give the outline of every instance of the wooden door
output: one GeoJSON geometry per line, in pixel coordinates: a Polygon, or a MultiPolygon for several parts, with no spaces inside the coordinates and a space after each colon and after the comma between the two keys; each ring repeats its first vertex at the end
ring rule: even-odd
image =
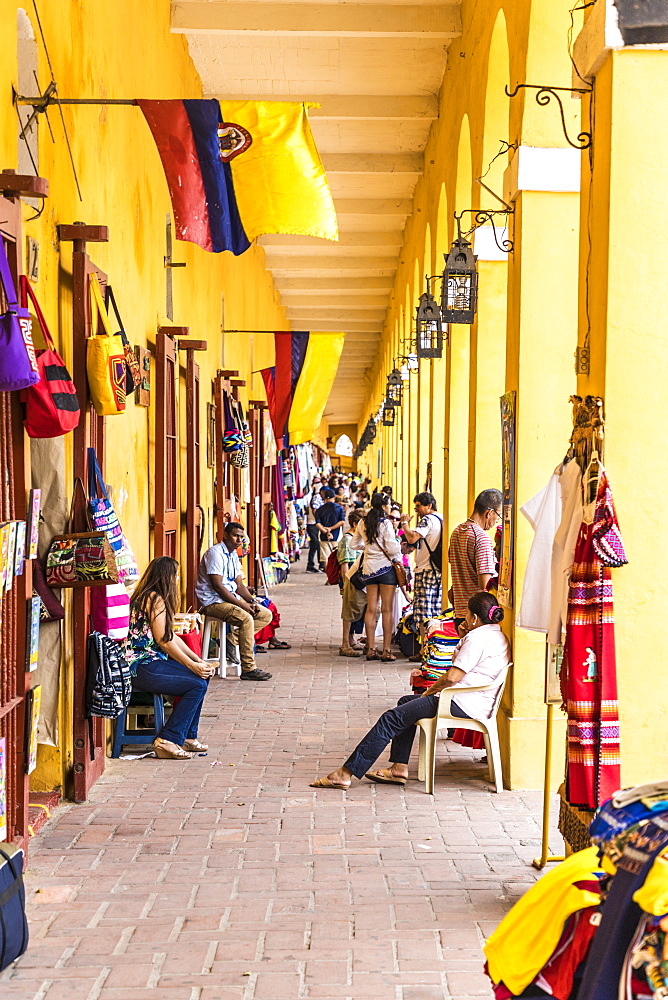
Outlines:
{"type": "MultiPolygon", "coordinates": [[[[32,592],[31,563],[26,561],[24,574],[14,579],[13,586],[0,597],[0,609],[2,620],[0,638],[0,739],[4,740],[6,776],[6,839],[25,847],[28,840],[28,791],[26,721],[27,694],[30,688],[30,674],[26,672],[26,602],[32,592]]],[[[25,519],[27,492],[30,486],[29,446],[22,425],[19,392],[0,392],[0,522],[25,519]]],[[[19,200],[0,198],[0,237],[3,241],[17,289],[21,254],[21,210],[19,200]]],[[[0,313],[6,309],[6,300],[0,283],[0,313]]]]}
{"type": "Polygon", "coordinates": [[[155,445],[155,466],[154,483],[155,489],[154,542],[154,557],[168,555],[178,559],[178,431],[176,397],[176,372],[177,356],[175,340],[168,334],[158,331],[156,343],[155,445]]]}
{"type": "MultiPolygon", "coordinates": [[[[70,226],[59,226],[60,242],[73,240],[72,269],[73,322],[72,375],[81,409],[81,420],[73,432],[73,487],[78,477],[87,491],[88,469],[87,455],[89,446],[94,448],[104,477],[105,443],[105,419],[96,413],[90,397],[86,372],[86,356],[87,340],[93,333],[89,288],[90,276],[95,273],[104,289],[108,278],[91,260],[86,251],[87,241],[106,242],[108,238],[106,227],[87,226],[77,223],[70,226]]],[[[72,789],[67,790],[77,802],[85,801],[92,786],[105,769],[106,728],[104,719],[93,718],[91,747],[89,722],[86,717],[85,693],[86,689],[87,640],[90,629],[90,589],[84,588],[72,591],[73,664],[74,680],[73,703],[73,768],[72,789]]],[[[74,531],[88,531],[86,507],[81,499],[76,502],[74,531]]]]}
{"type": "Polygon", "coordinates": [[[232,520],[232,498],[236,495],[238,509],[238,497],[235,493],[235,471],[222,447],[222,439],[225,426],[225,394],[231,392],[230,377],[237,376],[239,372],[226,370],[218,372],[213,387],[213,400],[215,415],[215,534],[217,543],[222,540],[225,524],[232,520]]]}
{"type": "Polygon", "coordinates": [[[203,534],[203,512],[200,502],[200,463],[201,459],[199,410],[200,394],[200,367],[195,361],[193,350],[187,348],[186,357],[186,557],[186,606],[195,610],[195,585],[198,571],[203,534]]]}
{"type": "Polygon", "coordinates": [[[272,507],[272,491],[275,466],[266,466],[264,462],[264,445],[265,427],[270,418],[266,403],[262,401],[251,401],[249,412],[249,422],[253,438],[251,453],[251,511],[249,517],[249,532],[251,539],[251,550],[254,564],[250,575],[256,586],[259,581],[257,566],[257,557],[263,558],[271,554],[271,542],[270,519],[272,507]]]}

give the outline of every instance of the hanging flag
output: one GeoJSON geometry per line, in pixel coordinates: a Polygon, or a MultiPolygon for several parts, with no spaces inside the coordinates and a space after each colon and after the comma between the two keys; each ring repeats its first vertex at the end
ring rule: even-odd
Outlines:
{"type": "Polygon", "coordinates": [[[307,332],[277,333],[275,335],[275,366],[261,370],[266,391],[270,415],[278,448],[308,442],[320,425],[336,373],[345,337],[345,333],[322,333],[312,334],[307,332]]]}
{"type": "Polygon", "coordinates": [[[284,233],[319,236],[334,240],[338,239],[336,216],[328,182],[311,133],[306,104],[279,102],[220,102],[213,100],[137,101],[153,134],[167,180],[174,213],[177,239],[192,242],[209,251],[242,254],[258,235],[284,233]],[[238,120],[229,117],[233,112],[238,120]]]}
{"type": "Polygon", "coordinates": [[[290,234],[315,236],[334,241],[338,240],[337,217],[326,174],[312,134],[307,111],[318,104],[272,101],[223,101],[220,106],[225,120],[234,123],[252,138],[252,145],[231,166],[239,211],[248,237],[251,241],[262,234],[290,234]]]}

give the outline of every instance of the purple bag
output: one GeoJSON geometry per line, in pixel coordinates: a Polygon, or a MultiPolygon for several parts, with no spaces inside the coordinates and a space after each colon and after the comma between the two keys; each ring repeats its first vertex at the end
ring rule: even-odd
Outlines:
{"type": "Polygon", "coordinates": [[[28,310],[19,306],[18,299],[2,237],[0,235],[0,280],[4,288],[7,310],[0,315],[0,391],[13,391],[31,387],[41,380],[32,339],[32,320],[28,310]]]}

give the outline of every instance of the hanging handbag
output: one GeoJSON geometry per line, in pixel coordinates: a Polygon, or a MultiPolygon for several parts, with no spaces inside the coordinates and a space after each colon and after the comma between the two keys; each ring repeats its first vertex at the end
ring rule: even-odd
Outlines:
{"type": "Polygon", "coordinates": [[[22,396],[24,407],[24,423],[27,434],[33,438],[52,438],[66,434],[78,425],[80,417],[80,409],[74,385],[62,358],[57,351],[39,304],[26,276],[22,275],[20,279],[21,306],[27,308],[29,299],[32,303],[47,348],[36,352],[40,381],[25,390],[22,396]]]}
{"type": "Polygon", "coordinates": [[[23,880],[23,873],[25,856],[23,849],[12,844],[4,843],[0,849],[0,971],[7,968],[27,950],[29,939],[29,929],[25,909],[25,890],[23,880]]]}
{"type": "Polygon", "coordinates": [[[91,274],[89,279],[92,334],[87,343],[87,373],[91,398],[96,411],[100,416],[113,415],[124,412],[126,403],[126,362],[122,345],[112,332],[108,314],[102,298],[101,288],[96,274],[91,274]],[[98,333],[98,319],[101,323],[104,332],[98,333]]]}
{"type": "Polygon", "coordinates": [[[223,451],[229,454],[239,451],[245,445],[243,432],[236,419],[235,405],[236,401],[226,391],[223,395],[224,419],[224,427],[222,437],[222,443],[223,451]]]}
{"type": "Polygon", "coordinates": [[[0,314],[0,391],[11,391],[20,390],[35,385],[40,379],[37,361],[32,339],[32,321],[28,310],[19,305],[10,267],[3,240],[0,234],[0,282],[3,286],[7,306],[6,311],[0,314]]]}
{"type": "Polygon", "coordinates": [[[50,587],[77,588],[104,585],[118,582],[118,571],[114,554],[105,532],[100,530],[77,533],[70,531],[74,521],[74,505],[78,487],[86,500],[82,479],[78,478],[75,481],[67,533],[54,537],[50,545],[46,562],[46,582],[50,587]]]}
{"type": "Polygon", "coordinates": [[[118,571],[118,581],[126,585],[136,582],[139,577],[138,567],[132,550],[123,532],[114,508],[108,496],[94,448],[88,448],[88,489],[90,518],[94,527],[104,531],[113,551],[118,571]]]}
{"type": "Polygon", "coordinates": [[[128,396],[132,393],[141,385],[142,377],[139,361],[130,344],[116,303],[114,294],[111,286],[107,285],[105,291],[105,304],[109,317],[112,306],[119,330],[116,336],[120,337],[124,353],[126,365],[126,395],[128,396]]]}
{"type": "Polygon", "coordinates": [[[40,559],[36,558],[32,564],[32,573],[33,595],[40,597],[40,623],[49,623],[65,619],[65,610],[53,591],[47,585],[44,568],[40,559]]]}

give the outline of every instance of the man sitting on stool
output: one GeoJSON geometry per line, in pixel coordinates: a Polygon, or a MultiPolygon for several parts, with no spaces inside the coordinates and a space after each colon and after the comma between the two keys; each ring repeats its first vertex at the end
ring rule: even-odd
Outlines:
{"type": "Polygon", "coordinates": [[[201,613],[235,626],[238,636],[242,672],[241,679],[260,681],[268,680],[273,675],[256,667],[254,653],[254,635],[272,621],[272,612],[258,604],[245,585],[240,561],[236,551],[243,541],[245,534],[243,526],[235,522],[230,522],[224,527],[223,540],[207,550],[201,559],[195,591],[201,613]]]}

